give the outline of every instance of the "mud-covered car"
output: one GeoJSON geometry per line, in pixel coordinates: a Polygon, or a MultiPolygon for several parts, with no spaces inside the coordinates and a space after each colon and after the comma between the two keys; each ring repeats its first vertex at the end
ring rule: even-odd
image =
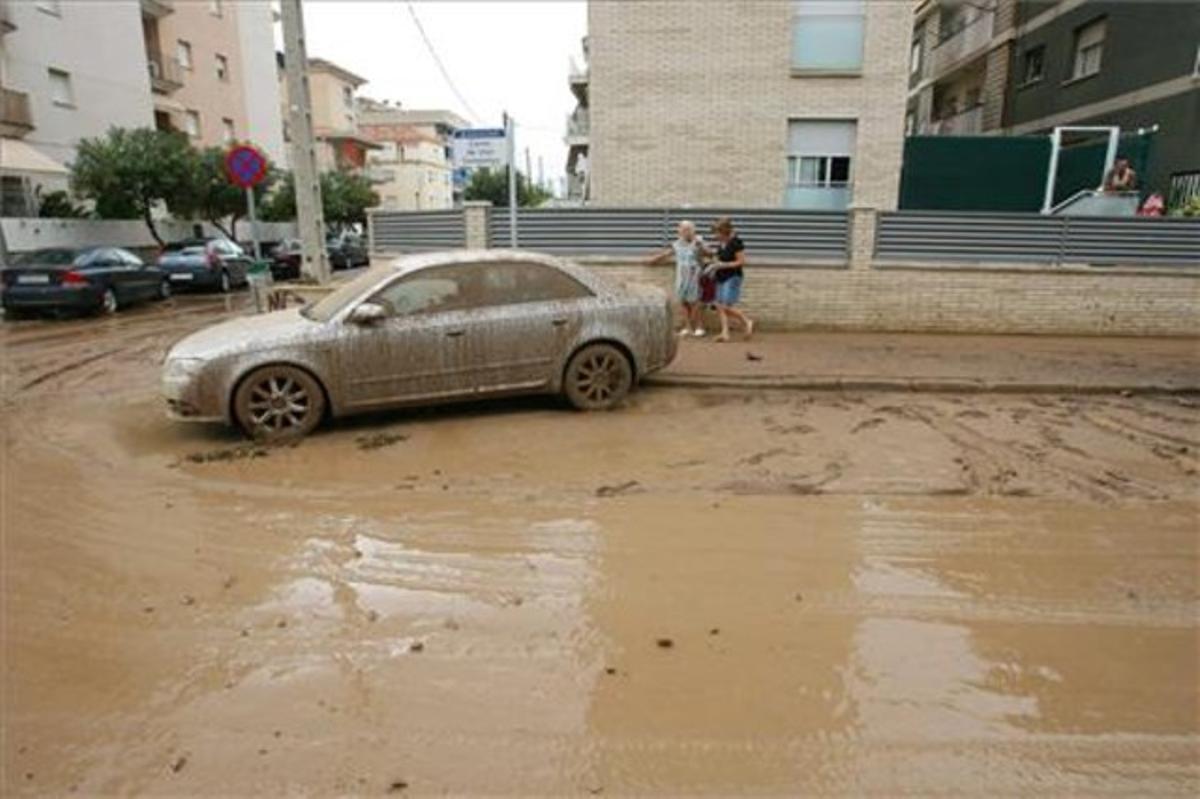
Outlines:
{"type": "Polygon", "coordinates": [[[406,257],[371,269],[314,303],[301,308],[231,320],[193,334],[172,347],[164,364],[162,383],[169,414],[175,419],[234,423],[256,438],[269,440],[305,436],[325,418],[384,408],[502,395],[561,392],[577,409],[600,410],[616,407],[642,376],[668,364],[677,352],[667,296],[655,288],[617,285],[560,258],[509,250],[447,252],[406,257]]]}

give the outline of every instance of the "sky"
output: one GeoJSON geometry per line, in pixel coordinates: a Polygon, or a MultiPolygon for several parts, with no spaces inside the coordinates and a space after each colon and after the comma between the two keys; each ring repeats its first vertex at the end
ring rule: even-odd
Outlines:
{"type": "Polygon", "coordinates": [[[541,156],[547,179],[561,177],[565,170],[566,149],[563,140],[566,118],[576,104],[568,85],[569,57],[582,61],[580,40],[586,33],[586,3],[581,0],[543,0],[539,2],[421,0],[411,3],[443,65],[474,115],[456,98],[421,37],[404,0],[304,0],[305,26],[309,56],[327,59],[369,80],[359,91],[360,96],[397,101],[407,108],[447,108],[483,127],[500,127],[503,112],[507,110],[517,122],[516,144],[519,169],[524,170],[524,148],[529,147],[535,180],[541,156]]]}

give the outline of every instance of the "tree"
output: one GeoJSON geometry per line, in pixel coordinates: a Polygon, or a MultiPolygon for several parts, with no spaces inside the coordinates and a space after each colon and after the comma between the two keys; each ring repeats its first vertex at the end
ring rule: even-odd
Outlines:
{"type": "MultiPolygon", "coordinates": [[[[489,201],[496,207],[508,207],[509,192],[507,170],[503,169],[497,170],[481,169],[472,173],[470,181],[464,191],[464,199],[471,201],[489,201]]],[[[517,174],[517,202],[519,207],[537,207],[553,196],[539,186],[534,186],[518,169],[517,174]]]]}
{"type": "Polygon", "coordinates": [[[82,140],[78,145],[76,158],[71,167],[71,181],[76,196],[94,201],[96,215],[105,219],[143,219],[156,243],[163,244],[153,218],[153,211],[161,203],[171,212],[186,216],[194,207],[195,176],[198,172],[197,153],[183,134],[146,128],[132,129],[112,128],[105,137],[82,140]]]}
{"type": "MultiPolygon", "coordinates": [[[[236,222],[248,214],[245,190],[231,182],[225,165],[227,150],[219,147],[211,147],[199,152],[195,161],[195,172],[192,178],[193,185],[189,208],[173,208],[176,213],[184,212],[207,220],[231,239],[236,240],[236,222]],[[229,227],[223,224],[228,217],[229,227]]],[[[274,169],[268,162],[268,171],[266,179],[254,188],[256,205],[261,207],[271,186],[278,177],[274,169]]]]}
{"type": "MultiPolygon", "coordinates": [[[[323,209],[326,224],[332,227],[356,225],[366,225],[366,210],[379,204],[379,197],[365,177],[356,174],[336,171],[322,173],[320,177],[323,209]]],[[[296,218],[294,177],[288,172],[279,182],[275,192],[264,202],[263,219],[269,221],[289,221],[296,218]]]]}
{"type": "Polygon", "coordinates": [[[39,199],[38,216],[43,218],[76,219],[87,218],[91,215],[86,208],[75,203],[68,192],[61,190],[52,191],[42,195],[39,188],[37,194],[39,199]]]}

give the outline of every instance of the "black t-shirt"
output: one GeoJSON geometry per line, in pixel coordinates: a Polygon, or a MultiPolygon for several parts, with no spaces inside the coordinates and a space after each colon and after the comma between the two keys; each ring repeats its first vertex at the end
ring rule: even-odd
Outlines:
{"type": "MultiPolygon", "coordinates": [[[[717,258],[720,263],[730,263],[736,260],[737,254],[746,248],[739,236],[734,235],[726,242],[720,245],[717,251],[717,258]]],[[[724,282],[736,276],[742,276],[744,270],[740,267],[728,269],[720,269],[715,276],[716,282],[724,282]]]]}

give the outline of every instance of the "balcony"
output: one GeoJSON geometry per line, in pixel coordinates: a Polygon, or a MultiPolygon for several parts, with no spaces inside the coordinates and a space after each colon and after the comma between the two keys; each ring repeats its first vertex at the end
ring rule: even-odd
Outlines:
{"type": "Polygon", "coordinates": [[[586,105],[588,101],[588,92],[589,72],[586,63],[582,66],[573,58],[570,58],[568,72],[570,89],[580,104],[586,105]]]}
{"type": "Polygon", "coordinates": [[[931,133],[938,135],[978,135],[983,133],[983,105],[981,104],[959,113],[931,122],[931,133]]]}
{"type": "Polygon", "coordinates": [[[33,125],[28,94],[3,88],[0,92],[0,135],[15,138],[21,138],[33,129],[33,125]]]}
{"type": "Polygon", "coordinates": [[[159,54],[151,53],[147,57],[147,64],[151,82],[152,91],[161,94],[170,94],[183,87],[182,67],[175,58],[164,57],[159,54]]]}
{"type": "Polygon", "coordinates": [[[992,38],[995,14],[989,11],[982,14],[940,42],[930,53],[930,76],[935,77],[941,76],[955,66],[985,52],[992,38]]]}
{"type": "Polygon", "coordinates": [[[174,0],[140,0],[141,9],[143,16],[155,19],[159,19],[175,12],[174,4],[174,0]]]}
{"type": "Polygon", "coordinates": [[[587,185],[586,175],[582,174],[567,174],[566,179],[566,199],[576,201],[581,201],[586,199],[587,185]]]}
{"type": "Polygon", "coordinates": [[[587,109],[578,109],[567,117],[565,142],[570,146],[588,145],[590,129],[590,116],[587,109]]]}
{"type": "Polygon", "coordinates": [[[11,18],[11,12],[9,6],[9,0],[0,0],[0,36],[9,32],[16,30],[17,27],[11,18]]]}

